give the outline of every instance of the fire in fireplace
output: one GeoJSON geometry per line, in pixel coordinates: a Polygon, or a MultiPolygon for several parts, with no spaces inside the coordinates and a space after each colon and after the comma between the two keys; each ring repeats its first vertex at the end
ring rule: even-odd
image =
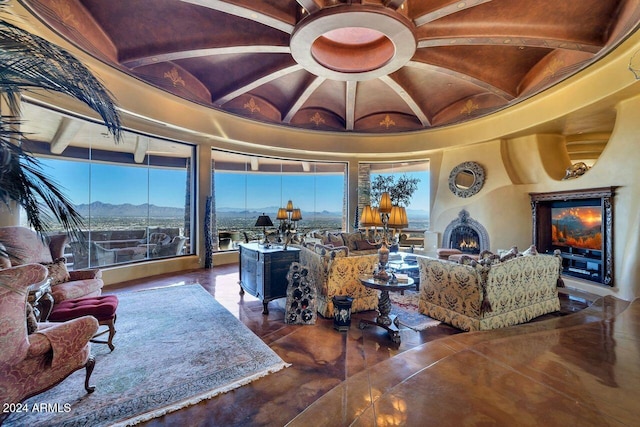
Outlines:
{"type": "Polygon", "coordinates": [[[445,248],[458,249],[464,253],[473,254],[477,254],[484,250],[489,250],[490,247],[488,234],[485,228],[477,221],[471,218],[466,210],[459,211],[458,217],[445,228],[443,235],[442,243],[445,248]]]}
{"type": "Polygon", "coordinates": [[[478,233],[470,227],[462,225],[453,230],[451,234],[451,243],[450,247],[461,250],[463,253],[478,254],[480,251],[478,233]]]}

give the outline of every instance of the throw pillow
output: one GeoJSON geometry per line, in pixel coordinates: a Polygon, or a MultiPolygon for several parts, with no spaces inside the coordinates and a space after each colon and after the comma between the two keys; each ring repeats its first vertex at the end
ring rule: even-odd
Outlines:
{"type": "Polygon", "coordinates": [[[535,245],[531,245],[528,249],[523,252],[522,255],[525,256],[538,255],[537,249],[535,245]]]}
{"type": "Polygon", "coordinates": [[[67,270],[66,265],[66,258],[62,257],[55,260],[51,263],[43,263],[48,269],[49,273],[48,278],[49,276],[51,286],[70,281],[70,276],[67,270]]]}
{"type": "Polygon", "coordinates": [[[363,235],[359,232],[352,232],[350,233],[342,233],[341,235],[345,246],[349,247],[350,250],[357,250],[357,246],[356,246],[358,241],[363,240],[363,235]]]}
{"type": "Polygon", "coordinates": [[[344,242],[341,236],[330,233],[329,232],[327,236],[328,238],[328,243],[329,243],[336,247],[339,246],[344,246],[344,242]]]}
{"type": "Polygon", "coordinates": [[[356,242],[355,240],[356,246],[356,250],[365,250],[378,249],[377,245],[372,244],[365,240],[357,240],[356,242]]]}
{"type": "Polygon", "coordinates": [[[27,333],[30,334],[34,333],[38,329],[37,320],[31,304],[26,304],[26,315],[27,333]]]}
{"type": "Polygon", "coordinates": [[[519,254],[518,250],[516,246],[513,246],[507,253],[503,254],[500,258],[500,262],[504,262],[517,257],[519,254]]]}

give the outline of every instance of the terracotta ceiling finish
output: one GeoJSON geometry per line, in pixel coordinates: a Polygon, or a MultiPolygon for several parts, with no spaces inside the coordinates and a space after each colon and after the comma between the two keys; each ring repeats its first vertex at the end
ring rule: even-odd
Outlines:
{"type": "Polygon", "coordinates": [[[56,31],[85,51],[157,87],[200,104],[262,122],[309,129],[338,132],[393,133],[421,130],[456,124],[497,112],[543,91],[599,60],[640,25],[639,0],[472,0],[466,1],[426,0],[344,1],[299,0],[295,1],[137,0],[24,0],[24,4],[56,31]]]}

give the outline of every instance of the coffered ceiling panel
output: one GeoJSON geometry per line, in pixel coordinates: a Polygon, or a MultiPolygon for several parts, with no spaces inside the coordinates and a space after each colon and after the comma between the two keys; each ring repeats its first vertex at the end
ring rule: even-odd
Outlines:
{"type": "Polygon", "coordinates": [[[329,0],[23,0],[23,4],[54,30],[88,53],[159,88],[208,107],[255,120],[283,126],[337,132],[390,133],[415,131],[450,125],[490,115],[540,93],[594,63],[639,27],[640,13],[639,0],[474,0],[464,1],[430,0],[341,1],[329,0]]]}

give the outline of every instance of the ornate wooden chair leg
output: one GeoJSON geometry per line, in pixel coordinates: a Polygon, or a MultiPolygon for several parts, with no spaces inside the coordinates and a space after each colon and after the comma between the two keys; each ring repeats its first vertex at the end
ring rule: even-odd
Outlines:
{"type": "Polygon", "coordinates": [[[85,388],[88,393],[90,393],[94,392],[95,388],[95,386],[91,385],[89,385],[91,375],[95,366],[95,359],[93,355],[90,355],[85,366],[86,369],[85,388]]]}

